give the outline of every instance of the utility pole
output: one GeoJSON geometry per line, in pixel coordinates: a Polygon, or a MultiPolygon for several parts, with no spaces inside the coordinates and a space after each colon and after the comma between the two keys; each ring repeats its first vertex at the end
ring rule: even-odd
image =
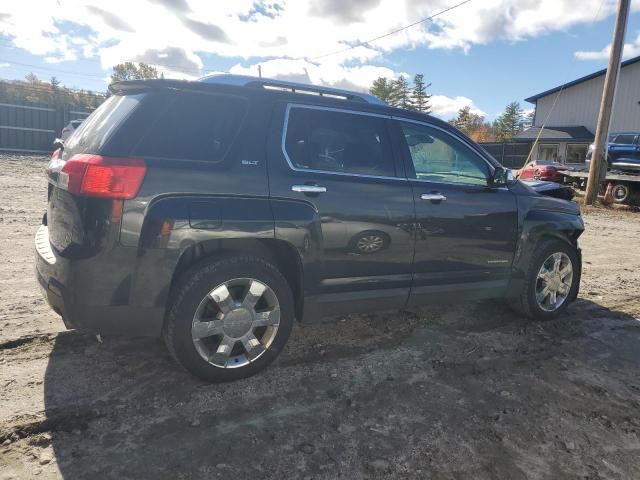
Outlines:
{"type": "Polygon", "coordinates": [[[615,91],[619,74],[626,27],[630,6],[630,0],[619,0],[618,10],[607,71],[605,78],[595,137],[594,148],[592,155],[585,198],[585,205],[592,205],[596,201],[600,185],[606,174],[606,154],[608,133],[615,96],[615,91]]]}
{"type": "Polygon", "coordinates": [[[263,78],[262,77],[261,65],[258,65],[258,70],[259,78],[263,78]]]}

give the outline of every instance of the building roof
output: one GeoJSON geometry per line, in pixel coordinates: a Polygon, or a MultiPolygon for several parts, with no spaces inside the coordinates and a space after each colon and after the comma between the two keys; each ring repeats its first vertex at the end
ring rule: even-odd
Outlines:
{"type": "MultiPolygon", "coordinates": [[[[567,88],[603,75],[606,73],[606,68],[585,76],[584,76],[572,81],[548,90],[525,99],[528,103],[535,103],[537,99],[554,93],[567,88]]],[[[622,68],[640,61],[640,56],[638,56],[627,60],[621,63],[621,68],[622,68]]]]}
{"type": "MultiPolygon", "coordinates": [[[[573,126],[571,127],[545,127],[540,136],[540,140],[558,140],[562,141],[573,140],[577,140],[590,141],[594,139],[594,135],[590,130],[583,126],[573,126]]],[[[533,126],[514,136],[514,140],[519,141],[523,141],[534,140],[538,137],[541,127],[537,127],[533,126]]]]}

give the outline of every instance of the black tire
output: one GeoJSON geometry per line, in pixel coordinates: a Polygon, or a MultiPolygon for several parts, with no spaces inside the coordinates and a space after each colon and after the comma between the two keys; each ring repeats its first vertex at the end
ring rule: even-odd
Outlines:
{"type": "Polygon", "coordinates": [[[560,240],[548,239],[538,244],[531,256],[525,275],[525,282],[522,291],[512,304],[516,311],[533,320],[540,320],[545,321],[555,319],[565,311],[569,304],[577,298],[580,283],[581,271],[581,258],[576,248],[569,244],[560,240]],[[536,286],[538,282],[538,274],[544,262],[554,253],[565,253],[572,262],[573,276],[569,292],[564,302],[553,311],[544,310],[538,303],[536,296],[536,286]]]}
{"type": "Polygon", "coordinates": [[[291,331],[295,315],[293,297],[287,281],[276,267],[261,258],[250,256],[235,256],[228,258],[217,258],[205,260],[191,268],[181,275],[173,289],[164,329],[164,340],[171,355],[181,366],[194,375],[206,381],[215,382],[231,381],[253,375],[267,367],[279,354],[285,346],[291,331]],[[192,324],[196,311],[204,298],[216,287],[235,278],[249,278],[257,280],[268,286],[276,295],[280,310],[280,318],[278,327],[270,346],[259,356],[246,365],[235,368],[225,368],[208,363],[198,352],[192,338],[192,324]]]}
{"type": "Polygon", "coordinates": [[[629,184],[625,183],[615,183],[612,188],[612,195],[615,203],[620,204],[625,204],[630,200],[631,196],[631,188],[629,184]]]}

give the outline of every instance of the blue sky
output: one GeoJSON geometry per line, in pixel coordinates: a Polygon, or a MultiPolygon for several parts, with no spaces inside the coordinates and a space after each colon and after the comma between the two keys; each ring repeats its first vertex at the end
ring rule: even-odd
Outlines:
{"type": "MultiPolygon", "coordinates": [[[[511,100],[520,101],[525,109],[531,107],[524,98],[606,66],[606,52],[613,30],[615,0],[472,0],[439,17],[376,42],[361,44],[367,40],[458,4],[462,0],[257,0],[237,0],[233,2],[206,2],[202,0],[140,0],[134,5],[123,0],[74,2],[70,0],[25,0],[0,7],[0,78],[18,79],[33,71],[41,80],[55,76],[68,86],[105,91],[111,65],[125,60],[144,61],[156,64],[169,77],[193,78],[210,72],[223,71],[255,75],[261,63],[264,75],[364,90],[376,76],[423,73],[432,86],[434,112],[447,119],[465,104],[493,120],[511,100]],[[360,44],[347,52],[319,59],[321,55],[360,44]]],[[[627,31],[626,57],[640,55],[640,1],[634,0],[627,31]]]]}

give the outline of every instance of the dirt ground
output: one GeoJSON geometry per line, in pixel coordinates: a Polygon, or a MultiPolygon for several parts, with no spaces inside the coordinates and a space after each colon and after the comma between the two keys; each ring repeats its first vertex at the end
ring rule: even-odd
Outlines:
{"type": "Polygon", "coordinates": [[[0,162],[0,478],[143,478],[164,479],[245,478],[282,478],[579,479],[640,479],[640,213],[596,209],[585,212],[587,229],[581,240],[585,264],[580,298],[559,321],[548,323],[527,322],[499,304],[490,302],[348,317],[332,323],[295,326],[288,348],[272,366],[258,376],[229,384],[209,385],[196,380],[173,364],[159,339],[106,338],[101,345],[92,337],[68,330],[39,296],[32,269],[33,236],[45,207],[44,158],[1,156],[0,162]]]}

